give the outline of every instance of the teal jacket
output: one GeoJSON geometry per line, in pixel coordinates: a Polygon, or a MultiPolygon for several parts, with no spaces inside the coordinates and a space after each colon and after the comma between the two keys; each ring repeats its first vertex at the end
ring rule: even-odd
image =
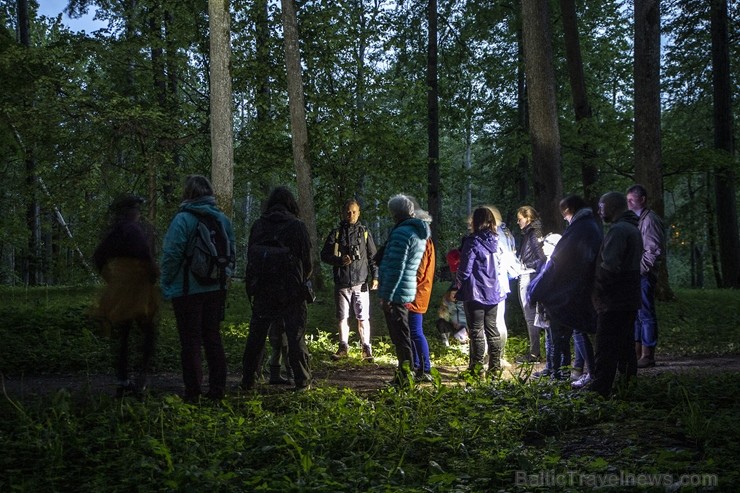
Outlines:
{"type": "MultiPolygon", "coordinates": [[[[197,217],[185,211],[191,211],[201,214],[209,214],[217,217],[224,226],[228,236],[231,249],[231,258],[235,259],[235,251],[234,236],[230,220],[226,217],[216,205],[214,196],[206,196],[193,201],[184,201],[172,221],[165,236],[160,264],[161,272],[160,283],[164,299],[170,299],[183,296],[183,285],[185,270],[186,250],[195,233],[198,222],[197,217]]],[[[192,274],[188,271],[189,281],[188,295],[219,290],[221,286],[217,285],[201,286],[192,274]]],[[[232,261],[226,270],[227,277],[232,276],[235,270],[235,260],[232,261]]]]}
{"type": "Polygon", "coordinates": [[[430,229],[424,221],[416,218],[409,218],[397,224],[391,232],[385,247],[379,269],[379,284],[378,295],[379,299],[399,304],[409,303],[415,300],[417,281],[416,276],[426,245],[427,240],[430,236],[430,229]]]}

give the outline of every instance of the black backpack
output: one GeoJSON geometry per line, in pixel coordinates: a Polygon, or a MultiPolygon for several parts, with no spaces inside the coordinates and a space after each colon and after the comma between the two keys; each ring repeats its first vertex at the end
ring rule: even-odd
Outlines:
{"type": "MultiPolygon", "coordinates": [[[[210,286],[218,284],[222,290],[226,288],[226,267],[232,263],[230,240],[224,226],[218,218],[209,214],[199,214],[189,210],[186,211],[199,219],[194,234],[188,244],[185,257],[186,269],[190,271],[201,286],[210,286]]],[[[184,280],[183,292],[187,295],[189,288],[189,276],[185,275],[184,280]]]]}
{"type": "Polygon", "coordinates": [[[269,234],[263,231],[257,231],[252,235],[255,242],[248,247],[247,263],[245,277],[245,285],[247,294],[251,302],[268,309],[278,310],[284,306],[306,298],[302,263],[281,240],[282,233],[294,223],[290,223],[273,234],[269,234]]]}

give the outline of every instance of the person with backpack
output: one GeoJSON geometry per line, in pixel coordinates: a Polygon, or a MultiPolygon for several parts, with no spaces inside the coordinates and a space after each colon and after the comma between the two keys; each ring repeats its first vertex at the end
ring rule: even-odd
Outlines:
{"type": "Polygon", "coordinates": [[[258,368],[270,328],[275,324],[283,324],[288,342],[288,357],[292,371],[296,390],[310,389],[312,377],[309,364],[309,354],[305,339],[307,315],[307,302],[313,299],[308,283],[312,270],[311,242],[305,224],[299,219],[300,213],[296,199],[287,187],[279,186],[272,190],[266,202],[264,211],[251,227],[247,249],[246,286],[247,294],[252,304],[252,317],[243,357],[243,374],[240,386],[243,390],[252,390],[255,384],[255,372],[258,368]]]}
{"type": "Polygon", "coordinates": [[[111,222],[93,255],[94,265],[107,284],[100,296],[97,312],[109,326],[116,342],[114,361],[117,384],[116,396],[120,398],[128,394],[140,395],[146,390],[151,359],[154,352],[156,333],[155,319],[159,310],[159,297],[156,283],[159,276],[159,269],[152,253],[151,234],[141,221],[140,207],[144,199],[134,195],[126,194],[116,198],[110,207],[111,222]],[[136,327],[142,334],[140,350],[141,357],[133,382],[129,377],[129,337],[136,327]]]}
{"type": "Polygon", "coordinates": [[[224,397],[227,373],[226,358],[220,332],[220,323],[224,315],[227,281],[233,274],[235,267],[235,254],[234,237],[231,222],[217,206],[212,185],[205,176],[191,175],[186,178],[181,204],[171,223],[165,236],[161,261],[161,288],[165,299],[171,300],[181,344],[181,359],[185,392],[183,398],[186,402],[197,402],[201,395],[202,367],[201,346],[204,350],[209,370],[209,386],[205,397],[217,401],[224,397]]]}
{"type": "Polygon", "coordinates": [[[376,290],[378,286],[378,268],[374,261],[377,250],[372,236],[367,227],[360,223],[360,206],[356,200],[352,199],[345,202],[343,210],[343,218],[338,227],[330,232],[326,239],[320,255],[322,261],[332,266],[335,289],[334,294],[339,330],[339,348],[331,357],[336,361],[347,357],[349,350],[349,317],[351,309],[357,320],[363,359],[372,363],[373,359],[370,336],[370,319],[369,315],[370,303],[369,290],[376,290]]]}

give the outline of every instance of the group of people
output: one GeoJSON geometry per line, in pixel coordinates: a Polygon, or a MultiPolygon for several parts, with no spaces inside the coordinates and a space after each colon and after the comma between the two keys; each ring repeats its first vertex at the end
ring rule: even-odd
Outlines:
{"type": "Polygon", "coordinates": [[[657,320],[655,308],[655,292],[660,264],[665,256],[664,229],[660,217],[647,207],[647,193],[642,185],[634,185],[624,194],[617,192],[605,193],[599,200],[599,216],[607,226],[605,235],[593,211],[580,196],[570,195],[559,202],[560,211],[568,225],[548,259],[540,248],[541,229],[536,212],[531,208],[519,211],[518,219],[525,235],[518,256],[529,272],[523,273],[520,282],[520,297],[530,335],[530,349],[524,361],[538,361],[540,357],[540,331],[545,328],[546,356],[545,368],[536,375],[560,379],[568,378],[571,368],[581,372],[580,377],[572,383],[574,388],[591,390],[606,396],[610,394],[618,369],[626,381],[637,373],[637,369],[655,366],[655,348],[657,344],[657,320]],[[538,307],[545,313],[546,323],[537,323],[538,307]],[[575,362],[571,365],[571,337],[576,351],[575,362]]]}
{"type": "MultiPolygon", "coordinates": [[[[592,210],[577,195],[564,198],[559,205],[568,226],[548,259],[536,210],[525,205],[516,212],[523,237],[518,248],[495,206],[476,207],[461,245],[446,256],[455,278],[441,305],[437,325],[445,341],[469,342],[469,374],[475,378],[497,375],[502,365],[507,335],[504,312],[511,279],[519,278],[519,295],[531,342],[526,362],[540,361],[540,329],[546,325],[546,375],[563,378],[570,367],[570,335],[575,339],[576,364],[588,370],[577,384],[608,395],[617,367],[629,376],[639,367],[653,366],[657,333],[654,302],[657,269],[664,252],[661,220],[646,207],[646,189],[636,184],[625,196],[613,191],[601,197],[599,214],[610,227],[604,237],[592,210]],[[596,333],[595,351],[588,335],[596,333]]],[[[232,224],[216,204],[212,184],[201,175],[186,178],[182,202],[165,235],[159,266],[154,258],[153,234],[140,219],[142,199],[129,194],[111,204],[111,224],[95,252],[93,261],[108,285],[101,298],[100,311],[118,337],[115,365],[119,396],[143,392],[148,382],[160,294],[172,303],[180,340],[185,401],[193,402],[203,396],[217,401],[225,395],[227,366],[220,330],[226,295],[224,280],[234,274],[236,254],[232,224]],[[219,283],[189,270],[195,239],[204,222],[223,234],[225,245],[219,283]],[[128,361],[129,332],[137,324],[142,330],[142,360],[130,379],[128,361]],[[202,394],[202,351],[208,364],[208,391],[202,394]]],[[[399,364],[391,383],[403,387],[416,380],[432,381],[429,347],[421,322],[429,306],[435,272],[435,247],[431,238],[431,217],[412,197],[398,193],[389,200],[388,209],[394,223],[384,247],[377,248],[370,232],[359,220],[361,207],[355,199],[344,203],[340,225],[327,236],[319,257],[332,266],[339,344],[331,359],[340,360],[349,356],[349,314],[357,319],[362,359],[372,361],[369,291],[376,290],[399,364]]],[[[312,378],[305,336],[312,266],[311,243],[295,197],[286,186],[273,189],[262,213],[249,231],[247,277],[269,252],[286,255],[297,268],[299,291],[283,296],[246,286],[253,312],[243,357],[242,390],[254,388],[268,339],[271,347],[270,383],[293,384],[297,390],[310,389],[312,378]]]]}

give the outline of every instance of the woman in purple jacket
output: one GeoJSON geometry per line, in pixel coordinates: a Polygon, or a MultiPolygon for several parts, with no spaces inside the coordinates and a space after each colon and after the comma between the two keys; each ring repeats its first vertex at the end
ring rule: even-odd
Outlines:
{"type": "Polygon", "coordinates": [[[456,284],[458,288],[456,299],[463,302],[469,330],[470,353],[469,358],[469,370],[472,376],[482,377],[486,342],[489,354],[488,375],[493,376],[500,371],[500,335],[496,324],[497,306],[502,300],[497,277],[495,255],[497,248],[496,222],[491,210],[485,207],[479,207],[472,213],[472,233],[464,239],[461,249],[461,261],[456,277],[456,284]]]}

